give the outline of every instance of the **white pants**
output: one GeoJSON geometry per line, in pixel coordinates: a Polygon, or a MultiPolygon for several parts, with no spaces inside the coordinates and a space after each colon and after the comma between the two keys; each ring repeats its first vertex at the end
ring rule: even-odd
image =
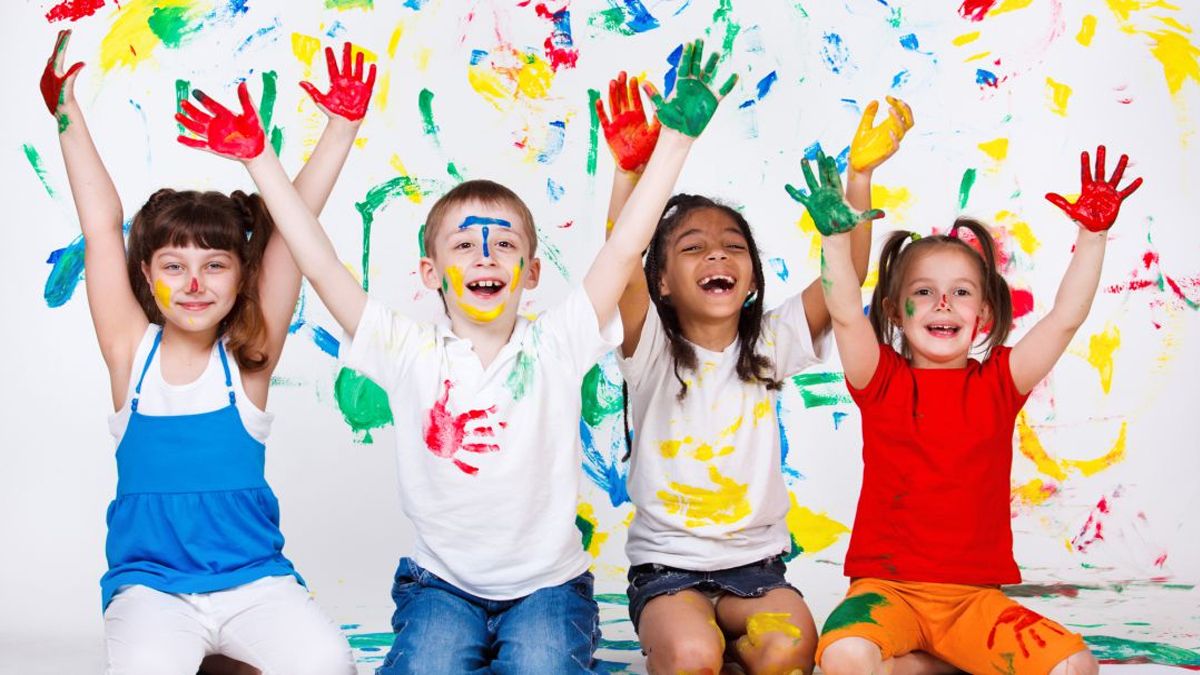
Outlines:
{"type": "Polygon", "coordinates": [[[353,675],[356,671],[349,644],[338,628],[293,577],[267,577],[229,590],[199,594],[167,594],[138,584],[122,589],[112,600],[104,613],[108,675],[195,675],[204,656],[218,653],[256,667],[265,675],[353,675]]]}

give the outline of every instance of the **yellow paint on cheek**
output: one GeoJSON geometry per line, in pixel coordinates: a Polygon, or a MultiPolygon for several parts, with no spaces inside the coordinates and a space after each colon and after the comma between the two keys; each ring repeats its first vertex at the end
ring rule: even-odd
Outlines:
{"type": "Polygon", "coordinates": [[[799,643],[802,638],[802,630],[790,622],[791,614],[783,612],[760,612],[750,616],[747,622],[747,629],[745,637],[750,646],[757,647],[762,644],[762,638],[768,633],[778,633],[792,639],[794,644],[799,643]]]}
{"type": "Polygon", "coordinates": [[[1120,345],[1120,329],[1114,324],[1108,323],[1103,331],[1090,336],[1087,360],[1100,374],[1101,384],[1103,390],[1106,394],[1110,392],[1114,363],[1113,354],[1120,345]]]}
{"type": "Polygon", "coordinates": [[[160,279],[156,279],[153,288],[153,294],[160,308],[165,311],[169,311],[171,304],[171,289],[160,279]]]}
{"type": "Polygon", "coordinates": [[[814,553],[833,545],[841,536],[850,532],[848,527],[822,513],[816,513],[805,507],[798,504],[795,494],[789,492],[791,506],[786,517],[786,521],[793,543],[805,553],[814,553]]]}
{"type": "Polygon", "coordinates": [[[512,277],[509,287],[510,293],[516,292],[519,287],[521,275],[523,269],[521,264],[519,263],[514,266],[512,277]]]}
{"type": "Polygon", "coordinates": [[[668,485],[671,490],[660,490],[657,494],[669,514],[683,514],[686,527],[698,527],[716,524],[732,524],[750,515],[751,508],[747,498],[748,484],[743,484],[722,475],[715,466],[709,466],[709,477],[715,488],[709,488],[687,485],[672,481],[668,485]]]}
{"type": "Polygon", "coordinates": [[[1047,76],[1046,81],[1048,88],[1048,94],[1051,100],[1050,111],[1061,116],[1066,116],[1068,102],[1072,92],[1072,88],[1068,85],[1056,81],[1047,76]]]}
{"type": "Polygon", "coordinates": [[[1080,30],[1076,37],[1077,42],[1085,47],[1090,46],[1094,36],[1097,23],[1097,19],[1095,15],[1088,14],[1083,17],[1080,30]]]}
{"type": "Polygon", "coordinates": [[[489,322],[497,318],[504,311],[506,304],[502,303],[491,309],[486,310],[480,309],[462,300],[464,293],[464,279],[462,271],[457,266],[448,266],[445,272],[446,280],[457,298],[456,303],[459,308],[472,319],[482,322],[489,322]]]}

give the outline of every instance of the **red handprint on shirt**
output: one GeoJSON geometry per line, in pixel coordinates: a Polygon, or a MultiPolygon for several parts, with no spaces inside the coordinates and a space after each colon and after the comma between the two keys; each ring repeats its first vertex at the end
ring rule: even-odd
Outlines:
{"type": "Polygon", "coordinates": [[[366,113],[376,77],[376,64],[370,65],[366,79],[363,79],[364,53],[360,51],[352,60],[352,44],[346,41],[343,46],[342,65],[340,72],[332,49],[326,46],[325,53],[329,77],[329,92],[322,94],[311,82],[303,81],[299,84],[318,105],[328,113],[353,121],[361,120],[366,113]]]}
{"type": "Polygon", "coordinates": [[[1081,155],[1081,177],[1082,187],[1080,195],[1074,204],[1069,203],[1065,198],[1056,193],[1048,193],[1045,198],[1057,206],[1078,223],[1090,231],[1099,232],[1110,229],[1116,221],[1122,201],[1139,188],[1143,181],[1140,177],[1131,182],[1124,190],[1118,190],[1118,185],[1123,175],[1128,159],[1123,153],[1114,172],[1107,182],[1104,177],[1106,148],[1103,144],[1097,148],[1095,176],[1093,180],[1088,152],[1084,151],[1081,155]]]}
{"type": "Polygon", "coordinates": [[[600,99],[596,101],[596,110],[609,148],[622,170],[639,172],[643,170],[656,144],[660,129],[658,121],[654,119],[648,124],[639,90],[637,77],[626,79],[626,73],[622,70],[616,79],[610,81],[609,94],[611,122],[600,99]]]}
{"type": "Polygon", "coordinates": [[[445,379],[443,392],[429,412],[424,431],[424,440],[429,450],[439,457],[451,459],[456,467],[469,475],[475,475],[479,469],[455,457],[458,452],[484,453],[497,452],[499,448],[498,444],[478,442],[464,442],[468,435],[478,438],[491,438],[496,435],[493,426],[485,423],[496,410],[495,405],[485,409],[469,410],[461,414],[453,414],[447,406],[452,383],[445,379]],[[469,430],[467,425],[479,421],[469,430]]]}
{"type": "Polygon", "coordinates": [[[1028,658],[1030,654],[1023,634],[1026,630],[1038,647],[1045,647],[1047,643],[1033,627],[1041,622],[1043,628],[1051,630],[1063,636],[1064,632],[1045,620],[1043,616],[1020,605],[1013,605],[1003,611],[990,631],[987,642],[988,649],[993,649],[997,630],[1002,624],[1013,624],[1012,631],[1024,657],[1028,658]]]}

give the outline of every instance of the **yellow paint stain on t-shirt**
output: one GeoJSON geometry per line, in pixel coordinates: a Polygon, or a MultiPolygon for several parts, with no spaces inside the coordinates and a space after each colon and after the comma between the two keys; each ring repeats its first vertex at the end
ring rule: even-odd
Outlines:
{"type": "Polygon", "coordinates": [[[1110,392],[1113,374],[1114,362],[1113,354],[1120,347],[1120,328],[1114,324],[1108,323],[1104,330],[1090,336],[1087,362],[1097,370],[1100,376],[1102,390],[1106,394],[1110,392]]]}
{"type": "Polygon", "coordinates": [[[717,467],[709,465],[709,480],[716,486],[712,488],[689,485],[673,481],[668,483],[670,490],[660,490],[657,494],[669,514],[684,516],[686,527],[699,527],[721,524],[732,524],[750,515],[751,509],[747,496],[748,484],[738,482],[721,474],[717,467]]]}

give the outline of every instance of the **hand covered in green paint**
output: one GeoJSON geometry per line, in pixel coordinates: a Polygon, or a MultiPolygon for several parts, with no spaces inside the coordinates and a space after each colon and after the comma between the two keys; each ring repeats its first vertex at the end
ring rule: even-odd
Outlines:
{"type": "Polygon", "coordinates": [[[825,236],[847,232],[855,228],[859,223],[883,217],[884,212],[876,208],[865,212],[858,212],[846,203],[842,184],[835,159],[819,152],[817,161],[821,182],[814,175],[807,159],[803,160],[802,167],[808,190],[807,194],[788,183],[785,188],[789,195],[807,209],[821,235],[825,236]]]}
{"type": "Polygon", "coordinates": [[[710,121],[720,100],[732,89],[738,79],[736,74],[729,77],[716,94],[711,89],[720,55],[714,52],[702,69],[703,39],[685,45],[679,66],[674,95],[666,102],[655,87],[648,82],[643,83],[643,87],[655,107],[658,119],[661,124],[693,138],[697,138],[710,121]]]}
{"type": "Polygon", "coordinates": [[[876,101],[871,101],[865,108],[850,148],[849,162],[855,171],[862,172],[872,170],[892,156],[899,148],[900,142],[914,123],[913,115],[908,105],[899,99],[886,96],[889,107],[888,116],[878,126],[874,126],[874,120],[880,104],[876,101]]]}
{"type": "MultiPolygon", "coordinates": [[[[84,66],[84,62],[75,62],[64,74],[63,67],[67,46],[71,34],[71,30],[63,30],[58,33],[53,53],[47,61],[40,80],[40,89],[45,103],[50,113],[57,116],[61,107],[67,103],[74,101],[73,88],[75,78],[79,70],[84,66]]],[[[60,118],[60,128],[63,122],[60,118]]]]}
{"type": "Polygon", "coordinates": [[[234,113],[198,89],[193,92],[196,99],[207,109],[207,113],[198,109],[187,100],[181,102],[182,113],[175,113],[176,120],[199,139],[181,135],[176,140],[187,146],[206,150],[232,159],[249,160],[261,154],[265,146],[265,134],[249,95],[247,85],[244,80],[238,87],[238,94],[242,109],[241,115],[234,113]]]}

